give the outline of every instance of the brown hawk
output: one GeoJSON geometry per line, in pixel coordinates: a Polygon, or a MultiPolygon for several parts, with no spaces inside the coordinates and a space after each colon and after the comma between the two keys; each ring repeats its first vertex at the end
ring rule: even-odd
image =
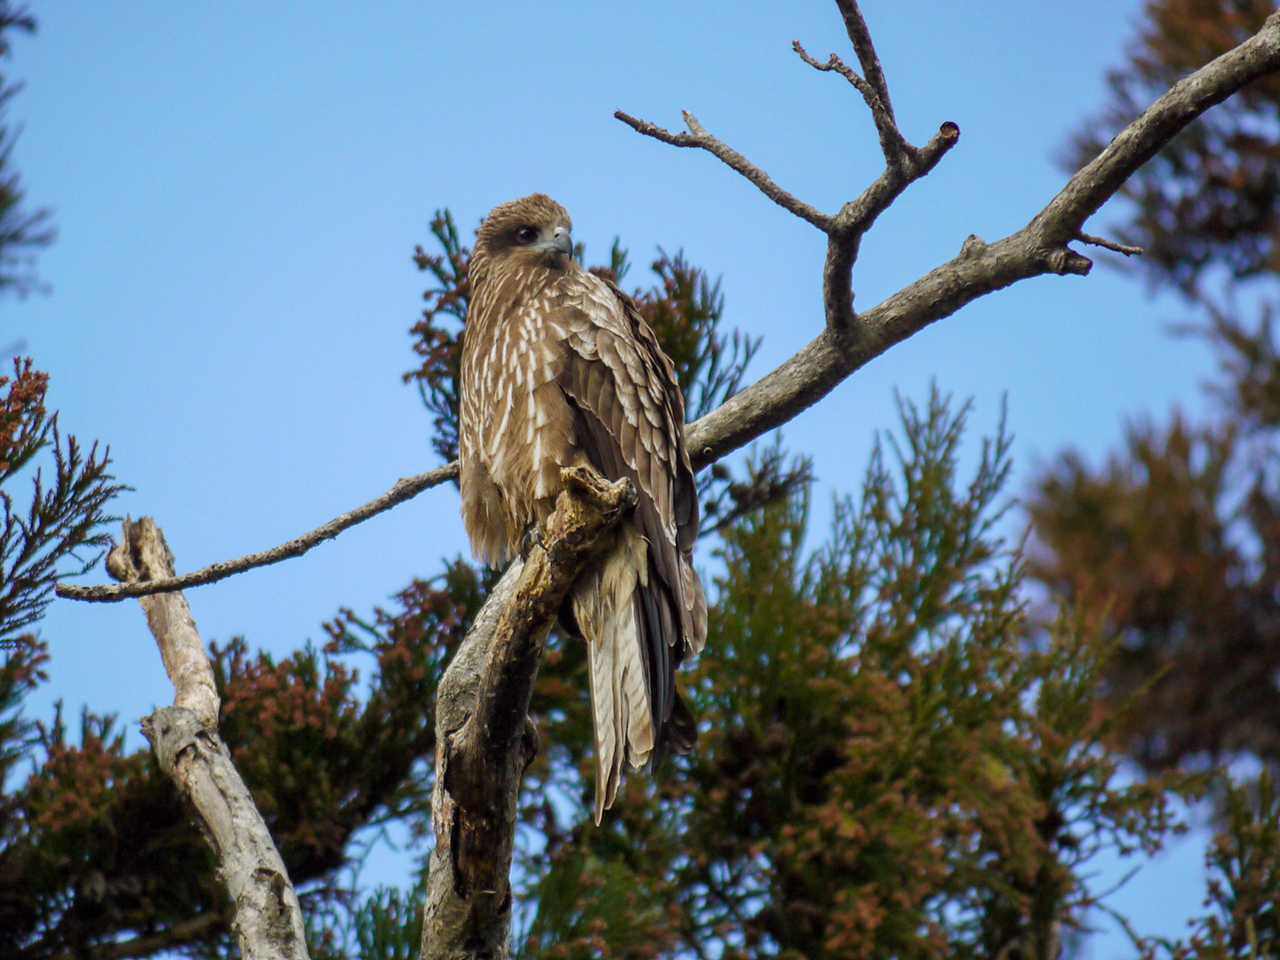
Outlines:
{"type": "Polygon", "coordinates": [[[537,194],[496,207],[482,223],[469,268],[471,296],[462,348],[459,444],[463,519],[476,556],[494,566],[512,559],[527,532],[541,528],[554,508],[563,467],[586,463],[610,480],[630,477],[640,494],[635,512],[623,521],[604,561],[581,577],[569,594],[570,628],[587,642],[597,764],[595,820],[613,803],[624,763],[640,768],[668,747],[687,753],[696,737],[694,720],[673,685],[678,663],[701,650],[706,634],[706,606],[691,556],[699,521],[695,482],[683,440],[684,402],[671,363],[630,299],[615,284],[583,270],[572,257],[571,222],[568,213],[548,196],[537,194]]]}

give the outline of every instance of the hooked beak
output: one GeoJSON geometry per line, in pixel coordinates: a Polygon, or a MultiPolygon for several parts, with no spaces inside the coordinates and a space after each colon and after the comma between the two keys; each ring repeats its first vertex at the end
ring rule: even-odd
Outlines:
{"type": "Polygon", "coordinates": [[[554,229],[552,244],[556,249],[568,257],[572,257],[573,251],[573,243],[570,231],[566,227],[558,226],[554,229]]]}

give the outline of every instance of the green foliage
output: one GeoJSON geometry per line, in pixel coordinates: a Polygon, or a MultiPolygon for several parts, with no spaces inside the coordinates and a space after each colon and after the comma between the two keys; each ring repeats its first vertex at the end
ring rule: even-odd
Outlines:
{"type": "Polygon", "coordinates": [[[426,894],[419,888],[407,894],[392,888],[379,886],[335,925],[312,924],[308,930],[309,951],[313,960],[416,960],[421,946],[422,913],[426,894]]]}
{"type": "Polygon", "coordinates": [[[984,447],[967,482],[957,476],[967,406],[954,411],[936,391],[924,409],[903,402],[903,439],[878,444],[858,499],[840,500],[829,541],[806,553],[807,506],[803,496],[753,512],[723,531],[707,649],[689,679],[701,726],[698,749],[657,784],[633,777],[602,829],[587,825],[585,772],[575,763],[543,774],[543,788],[577,803],[559,803],[558,830],[537,821],[547,849],[523,857],[527,897],[539,907],[522,944],[523,956],[663,955],[853,957],[1038,956],[1094,902],[1083,873],[1100,850],[1152,852],[1172,828],[1168,798],[1198,785],[1180,779],[1126,785],[1118,774],[1121,758],[1106,746],[1110,719],[1095,706],[1111,644],[1082,622],[1065,617],[1052,632],[1037,633],[1024,615],[1019,558],[997,536],[1010,439],[1001,429],[984,447]]]}

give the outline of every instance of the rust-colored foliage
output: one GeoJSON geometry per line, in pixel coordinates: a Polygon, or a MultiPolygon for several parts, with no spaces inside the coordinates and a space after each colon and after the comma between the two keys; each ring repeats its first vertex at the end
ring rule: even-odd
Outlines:
{"type": "Polygon", "coordinates": [[[122,489],[108,472],[109,454],[94,444],[86,454],[74,437],[61,437],[55,416],[49,415],[44,405],[49,381],[46,374],[34,369],[31,359],[14,358],[14,376],[0,378],[0,641],[18,633],[38,620],[50,600],[54,583],[59,577],[78,574],[94,564],[109,540],[101,527],[112,518],[105,513],[108,502],[122,489]],[[10,491],[19,476],[32,467],[30,500],[24,509],[10,491]],[[37,465],[39,454],[48,450],[53,464],[37,465]]]}
{"type": "Polygon", "coordinates": [[[1078,601],[1098,625],[1118,632],[1123,640],[1110,674],[1112,694],[1122,698],[1150,688],[1125,731],[1130,750],[1147,766],[1160,769],[1189,758],[1251,752],[1274,761],[1280,758],[1280,697],[1274,680],[1280,670],[1276,585],[1280,580],[1276,491],[1264,474],[1255,475],[1241,503],[1242,471],[1250,470],[1234,432],[1196,429],[1177,416],[1168,427],[1131,426],[1123,449],[1096,471],[1075,454],[1065,454],[1039,480],[1028,507],[1040,546],[1034,553],[1033,571],[1057,594],[1078,601]]]}
{"type": "MultiPolygon", "coordinates": [[[[1150,686],[1143,708],[1123,727],[1123,736],[1137,758],[1152,769],[1249,752],[1273,762],[1280,757],[1280,695],[1274,679],[1280,666],[1280,470],[1280,357],[1274,335],[1274,297],[1251,305],[1233,281],[1280,272],[1280,77],[1264,77],[1193,125],[1132,180],[1126,190],[1135,202],[1122,236],[1149,249],[1142,261],[1153,280],[1174,285],[1204,319],[1189,329],[1216,350],[1221,374],[1210,388],[1220,402],[1215,419],[1198,425],[1176,414],[1166,423],[1142,422],[1128,428],[1123,446],[1098,467],[1071,452],[1062,455],[1038,476],[1028,504],[1038,540],[1032,571],[1056,593],[1083,604],[1094,622],[1118,632],[1123,642],[1111,672],[1111,693],[1122,698],[1150,686]]],[[[1127,63],[1110,76],[1113,99],[1103,119],[1082,135],[1082,149],[1094,149],[1144,99],[1253,33],[1275,6],[1263,0],[1149,0],[1146,19],[1127,63]]]]}

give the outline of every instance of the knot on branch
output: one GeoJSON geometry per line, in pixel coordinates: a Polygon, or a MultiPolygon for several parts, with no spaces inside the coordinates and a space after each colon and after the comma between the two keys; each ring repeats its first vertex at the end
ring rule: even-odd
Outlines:
{"type": "Polygon", "coordinates": [[[975,234],[970,234],[963,243],[959,255],[961,259],[975,259],[985,252],[988,246],[980,237],[975,234]]]}

